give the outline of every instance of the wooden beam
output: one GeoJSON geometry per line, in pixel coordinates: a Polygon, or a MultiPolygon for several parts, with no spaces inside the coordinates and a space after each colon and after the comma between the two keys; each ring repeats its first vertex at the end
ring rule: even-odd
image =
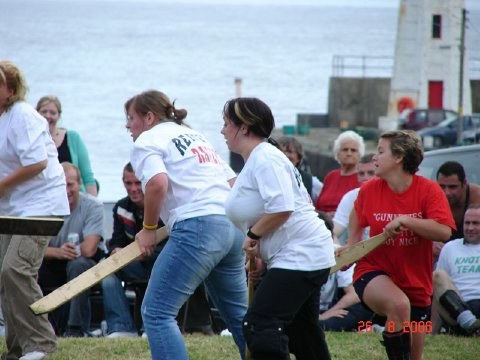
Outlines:
{"type": "MultiPolygon", "coordinates": [[[[91,287],[113,273],[124,267],[139,257],[141,254],[137,241],[133,241],[132,243],[107,258],[55,290],[29,306],[36,315],[50,312],[67,302],[77,295],[91,287]]],[[[168,237],[168,233],[166,227],[162,227],[156,231],[156,238],[157,244],[164,240],[168,237]]]]}
{"type": "Polygon", "coordinates": [[[64,222],[63,218],[47,217],[22,217],[0,216],[0,234],[25,235],[54,236],[58,234],[64,222]]]}

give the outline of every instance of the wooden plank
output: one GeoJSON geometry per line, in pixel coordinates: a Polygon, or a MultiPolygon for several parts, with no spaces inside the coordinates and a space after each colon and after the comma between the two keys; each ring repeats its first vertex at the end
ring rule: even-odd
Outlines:
{"type": "MultiPolygon", "coordinates": [[[[53,310],[72,299],[72,298],[96,284],[106,277],[122,268],[138,258],[141,254],[138,243],[135,241],[122,249],[94,266],[41,299],[30,305],[30,309],[36,314],[40,314],[47,313],[53,310]]],[[[166,227],[162,227],[156,231],[156,238],[157,244],[164,240],[168,237],[168,233],[166,227]]]]}
{"type": "Polygon", "coordinates": [[[344,267],[354,263],[369,253],[380,245],[385,242],[386,238],[383,233],[362,241],[361,241],[347,248],[339,254],[336,258],[336,265],[331,268],[330,273],[331,274],[339,270],[344,267]]]}
{"type": "Polygon", "coordinates": [[[64,222],[63,218],[45,217],[22,217],[0,216],[0,234],[25,235],[54,236],[58,234],[64,222]]]}

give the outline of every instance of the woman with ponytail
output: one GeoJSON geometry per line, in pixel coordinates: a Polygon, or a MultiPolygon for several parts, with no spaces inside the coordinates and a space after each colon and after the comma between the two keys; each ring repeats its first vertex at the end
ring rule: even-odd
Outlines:
{"type": "Polygon", "coordinates": [[[136,175],[141,182],[144,193],[144,208],[143,229],[135,236],[143,255],[151,255],[155,249],[155,232],[159,216],[169,229],[169,240],[155,262],[142,305],[142,315],[153,359],[186,360],[188,355],[180,330],[175,319],[180,309],[201,283],[205,282],[208,294],[231,332],[243,358],[245,346],[241,323],[247,308],[247,288],[242,249],[243,237],[240,231],[226,218],[224,204],[236,175],[218,155],[210,143],[199,133],[183,124],[188,112],[183,109],[177,109],[164,93],[151,89],[128,99],[125,105],[127,120],[126,126],[133,138],[134,144],[131,154],[131,162],[136,175]]]}

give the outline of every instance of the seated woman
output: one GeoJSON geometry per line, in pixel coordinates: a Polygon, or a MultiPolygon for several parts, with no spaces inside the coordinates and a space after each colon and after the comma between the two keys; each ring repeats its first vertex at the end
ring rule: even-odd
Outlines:
{"type": "Polygon", "coordinates": [[[80,171],[82,183],[82,190],[94,196],[97,196],[98,190],[98,186],[94,177],[90,162],[88,151],[79,134],[75,131],[58,127],[58,122],[62,112],[62,107],[58,97],[51,95],[41,97],[37,104],[36,109],[41,115],[45,117],[49,125],[49,130],[58,152],[58,156],[60,163],[65,162],[69,162],[75,165],[80,171]]]}
{"type": "Polygon", "coordinates": [[[365,151],[365,146],[363,138],[353,131],[345,131],[340,134],[334,142],[333,151],[334,156],[341,168],[333,170],[327,174],[324,180],[324,185],[320,194],[315,204],[316,211],[322,211],[327,213],[331,216],[333,216],[340,201],[344,194],[351,190],[360,186],[357,175],[357,167],[359,162],[365,151]]]}

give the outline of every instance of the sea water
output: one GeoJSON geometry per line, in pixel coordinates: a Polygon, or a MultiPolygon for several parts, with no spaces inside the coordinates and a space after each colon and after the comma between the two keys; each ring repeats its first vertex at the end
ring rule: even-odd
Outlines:
{"type": "MultiPolygon", "coordinates": [[[[242,78],[242,96],[258,96],[272,108],[278,127],[295,123],[297,113],[325,113],[327,109],[329,78],[332,74],[332,59],[334,55],[393,56],[399,1],[393,0],[338,1],[334,0],[302,1],[200,1],[182,2],[153,0],[0,0],[0,59],[10,59],[25,73],[30,89],[28,100],[33,106],[42,95],[56,94],[64,106],[60,125],[79,132],[88,148],[95,176],[101,182],[100,199],[112,202],[126,195],[121,180],[123,166],[128,162],[132,140],[125,128],[124,102],[131,96],[147,89],[160,89],[175,101],[176,107],[188,109],[187,122],[206,136],[224,158],[228,158],[228,150],[220,133],[223,103],[236,95],[235,78],[242,78]]],[[[467,44],[479,52],[480,37],[478,31],[480,21],[472,21],[476,26],[468,29],[467,44]]],[[[379,72],[365,75],[390,76],[390,69],[379,72]]],[[[479,20],[478,11],[468,14],[473,19],[479,20]]]]}

